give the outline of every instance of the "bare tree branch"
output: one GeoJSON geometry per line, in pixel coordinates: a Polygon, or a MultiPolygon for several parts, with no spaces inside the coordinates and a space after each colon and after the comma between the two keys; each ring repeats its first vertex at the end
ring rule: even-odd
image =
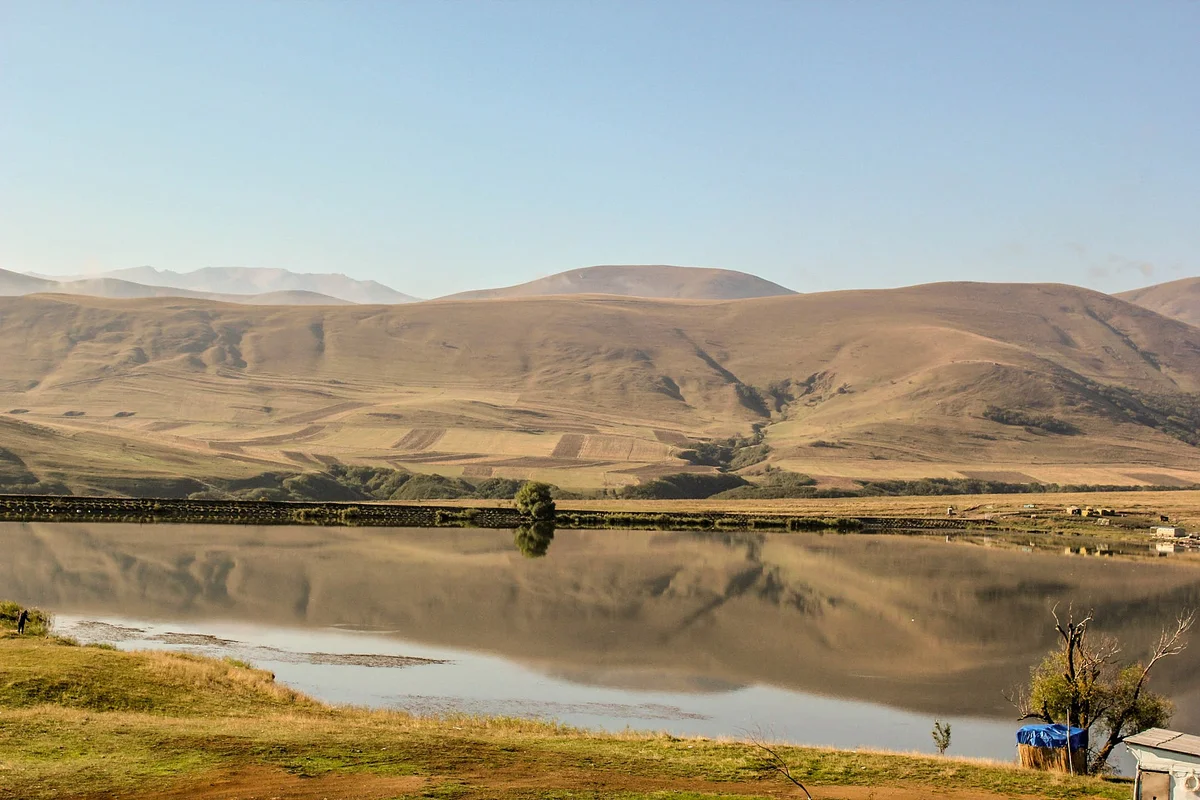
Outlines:
{"type": "Polygon", "coordinates": [[[770,769],[779,774],[801,789],[809,800],[813,800],[812,795],[800,780],[792,775],[789,765],[779,754],[775,749],[768,745],[760,733],[755,733],[749,736],[750,743],[767,754],[766,762],[770,769]]]}

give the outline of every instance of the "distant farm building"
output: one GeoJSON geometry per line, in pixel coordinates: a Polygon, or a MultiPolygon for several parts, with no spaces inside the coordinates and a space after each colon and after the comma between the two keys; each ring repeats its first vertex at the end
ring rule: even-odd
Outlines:
{"type": "Polygon", "coordinates": [[[1182,538],[1186,536],[1186,531],[1181,526],[1157,526],[1152,529],[1153,534],[1158,538],[1170,539],[1175,538],[1182,538]]]}
{"type": "Polygon", "coordinates": [[[1193,800],[1200,797],[1200,736],[1191,735],[1158,728],[1153,728],[1128,738],[1124,743],[1137,762],[1137,771],[1134,794],[1135,800],[1193,800]]]}

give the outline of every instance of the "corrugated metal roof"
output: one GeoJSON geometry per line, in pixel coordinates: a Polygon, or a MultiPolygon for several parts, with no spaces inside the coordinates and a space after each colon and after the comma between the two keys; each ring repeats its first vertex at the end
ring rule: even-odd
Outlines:
{"type": "Polygon", "coordinates": [[[1200,757],[1200,736],[1186,734],[1159,728],[1153,728],[1127,738],[1125,743],[1171,752],[1196,756],[1200,757]]]}

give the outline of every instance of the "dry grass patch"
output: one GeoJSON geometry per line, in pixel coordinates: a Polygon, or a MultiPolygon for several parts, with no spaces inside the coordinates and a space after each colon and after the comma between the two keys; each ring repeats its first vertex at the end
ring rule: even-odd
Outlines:
{"type": "MultiPolygon", "coordinates": [[[[217,776],[241,772],[316,778],[351,775],[420,777],[433,787],[456,786],[451,796],[488,798],[581,797],[674,798],[772,794],[781,787],[756,748],[746,743],[650,734],[596,734],[546,722],[470,716],[416,717],[406,713],[330,707],[274,684],[271,674],[197,656],[73,647],[48,642],[0,640],[0,795],[37,800],[65,794],[108,796],[171,792],[176,796],[195,796],[217,776]]],[[[783,746],[781,752],[803,779],[828,797],[840,788],[889,787],[904,797],[918,797],[932,790],[965,792],[966,796],[1123,797],[1128,790],[1095,780],[1057,777],[981,761],[783,746]]],[[[350,782],[342,795],[355,796],[350,782]]]]}

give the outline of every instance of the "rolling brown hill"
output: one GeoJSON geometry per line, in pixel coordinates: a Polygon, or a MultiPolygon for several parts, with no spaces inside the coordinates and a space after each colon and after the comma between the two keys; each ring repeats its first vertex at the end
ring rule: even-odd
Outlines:
{"type": "Polygon", "coordinates": [[[791,290],[751,274],[721,269],[659,265],[603,265],[567,271],[522,284],[496,289],[472,291],[456,294],[447,299],[489,299],[582,294],[601,294],[662,299],[729,300],[796,294],[791,290]]]}
{"type": "Polygon", "coordinates": [[[1158,313],[1200,327],[1200,277],[1193,277],[1147,287],[1118,294],[1116,296],[1158,313]]]}
{"type": "Polygon", "coordinates": [[[0,376],[0,411],[10,411],[3,445],[34,477],[86,488],[136,477],[231,475],[276,470],[315,470],[334,462],[400,467],[455,476],[539,478],[570,487],[620,486],[693,467],[679,457],[696,439],[746,433],[760,424],[770,449],[767,463],[832,481],[854,478],[977,477],[1069,483],[1188,483],[1200,480],[1194,436],[1196,392],[1200,392],[1200,330],[1106,295],[1070,286],[948,283],[893,290],[781,296],[729,302],[671,301],[589,296],[482,301],[447,300],[398,306],[251,307],[181,299],[111,300],[56,296],[0,298],[0,350],[10,355],[0,376]]]}

